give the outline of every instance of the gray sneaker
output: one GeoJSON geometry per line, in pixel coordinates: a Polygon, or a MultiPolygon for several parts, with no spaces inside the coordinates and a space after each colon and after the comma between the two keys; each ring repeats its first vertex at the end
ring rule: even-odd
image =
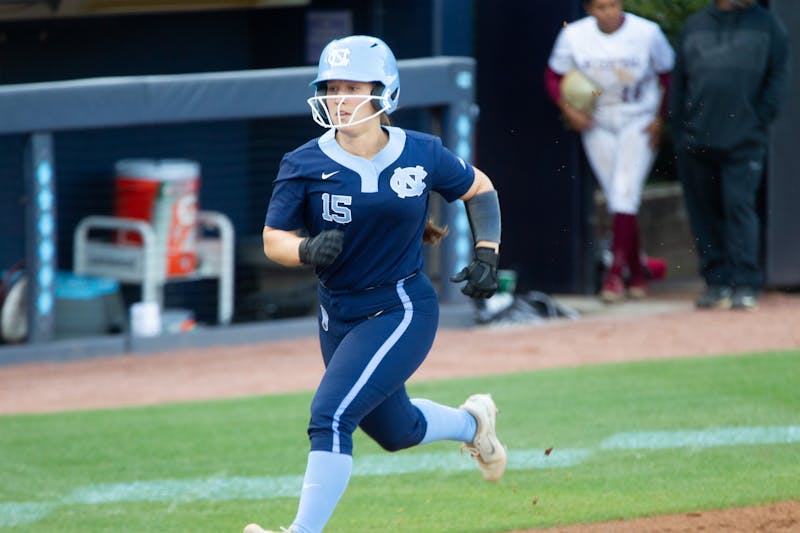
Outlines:
{"type": "Polygon", "coordinates": [[[732,302],[732,288],[725,286],[721,286],[713,285],[706,288],[706,290],[699,296],[695,302],[696,307],[703,309],[727,309],[731,308],[732,302]]]}
{"type": "Polygon", "coordinates": [[[737,287],[733,292],[731,301],[732,303],[731,307],[734,309],[753,310],[758,308],[758,294],[753,288],[747,287],[737,287]]]}

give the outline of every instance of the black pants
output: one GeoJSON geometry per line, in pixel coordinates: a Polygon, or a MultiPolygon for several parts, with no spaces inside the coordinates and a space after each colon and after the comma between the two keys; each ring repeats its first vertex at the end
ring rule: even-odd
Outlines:
{"type": "Polygon", "coordinates": [[[694,235],[699,259],[699,272],[708,285],[717,285],[730,287],[743,286],[759,289],[763,286],[763,275],[760,263],[760,223],[756,209],[757,193],[762,179],[766,150],[764,146],[753,146],[730,151],[717,151],[705,148],[683,147],[677,150],[679,172],[692,231],[694,235]]]}

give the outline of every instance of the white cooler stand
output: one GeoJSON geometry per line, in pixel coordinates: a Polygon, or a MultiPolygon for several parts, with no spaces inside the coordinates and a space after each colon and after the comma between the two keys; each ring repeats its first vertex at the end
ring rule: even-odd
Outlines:
{"type": "Polygon", "coordinates": [[[210,278],[218,278],[218,323],[229,324],[233,317],[234,231],[230,220],[221,213],[201,210],[198,214],[198,237],[196,243],[197,269],[185,275],[166,275],[166,250],[158,249],[158,243],[152,225],[142,220],[107,216],[89,216],[81,219],[74,232],[74,272],[78,275],[100,276],[115,279],[123,283],[139,284],[142,288],[142,301],[155,302],[163,309],[163,290],[165,283],[210,278]],[[140,245],[119,244],[90,238],[92,230],[115,231],[137,232],[143,241],[140,245]],[[214,230],[216,237],[205,237],[203,229],[214,230]]]}

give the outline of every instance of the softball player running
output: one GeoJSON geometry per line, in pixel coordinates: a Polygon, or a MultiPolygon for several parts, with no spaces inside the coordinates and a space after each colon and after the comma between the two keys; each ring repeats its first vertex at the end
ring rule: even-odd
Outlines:
{"type": "MultiPolygon", "coordinates": [[[[496,268],[500,238],[500,212],[497,194],[488,176],[446,150],[438,137],[389,126],[387,116],[397,108],[400,85],[395,58],[385,42],[370,36],[352,36],[330,42],[321,54],[314,96],[308,100],[314,120],[329,131],[284,156],[268,207],[263,234],[265,255],[284,266],[315,265],[318,281],[320,346],[326,370],[312,402],[309,427],[310,450],[297,514],[288,532],[315,533],[322,531],[350,480],[354,432],[357,426],[389,452],[439,440],[460,441],[476,460],[486,481],[499,481],[506,467],[506,450],[495,434],[496,407],[489,394],[472,394],[459,409],[424,399],[409,399],[404,384],[424,360],[433,342],[438,323],[438,299],[431,282],[422,271],[422,245],[424,236],[442,236],[426,221],[430,191],[437,191],[450,202],[460,199],[466,204],[475,240],[474,260],[452,279],[466,284],[461,291],[470,296],[489,298],[497,288],[496,268]],[[311,235],[304,238],[296,233],[301,227],[311,235]]],[[[261,527],[250,523],[244,533],[264,533],[261,527]]]]}
{"type": "Polygon", "coordinates": [[[560,31],[549,59],[546,80],[548,91],[561,110],[567,125],[580,132],[587,157],[604,193],[612,220],[612,244],[613,262],[602,285],[601,297],[608,302],[619,300],[625,294],[624,276],[627,270],[629,295],[641,298],[646,295],[646,280],[642,264],[637,216],[643,186],[654,161],[662,129],[662,117],[665,107],[663,95],[669,85],[669,75],[674,63],[674,52],[659,26],[653,22],[623,11],[623,0],[588,0],[583,4],[589,16],[568,25],[560,31]],[[574,69],[580,70],[597,87],[594,111],[590,114],[572,107],[561,98],[559,87],[561,77],[574,69]]]}

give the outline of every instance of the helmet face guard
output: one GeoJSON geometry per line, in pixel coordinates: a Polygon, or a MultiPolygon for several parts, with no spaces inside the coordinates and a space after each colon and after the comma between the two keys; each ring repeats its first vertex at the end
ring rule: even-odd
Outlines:
{"type": "Polygon", "coordinates": [[[357,35],[331,41],[323,50],[320,57],[317,76],[311,83],[315,88],[315,95],[307,100],[312,112],[313,119],[322,126],[327,128],[351,126],[362,123],[375,117],[382,113],[390,114],[397,108],[400,88],[397,66],[393,53],[383,41],[374,37],[357,35]],[[327,96],[327,81],[340,80],[374,83],[375,87],[371,95],[359,96],[327,96]],[[343,123],[339,114],[340,105],[347,98],[361,98],[365,101],[358,105],[347,122],[343,123]],[[372,102],[375,112],[371,116],[354,121],[354,114],[367,102],[372,102]],[[327,101],[334,98],[342,99],[331,114],[327,101]]]}
{"type": "Polygon", "coordinates": [[[317,124],[327,128],[341,128],[360,124],[391,110],[391,103],[386,96],[374,95],[337,95],[331,96],[323,94],[308,98],[307,102],[311,109],[312,117],[317,124]],[[341,117],[341,107],[347,100],[355,100],[359,102],[352,111],[349,117],[341,117]],[[368,104],[375,112],[365,117],[355,120],[357,113],[368,104]]]}

